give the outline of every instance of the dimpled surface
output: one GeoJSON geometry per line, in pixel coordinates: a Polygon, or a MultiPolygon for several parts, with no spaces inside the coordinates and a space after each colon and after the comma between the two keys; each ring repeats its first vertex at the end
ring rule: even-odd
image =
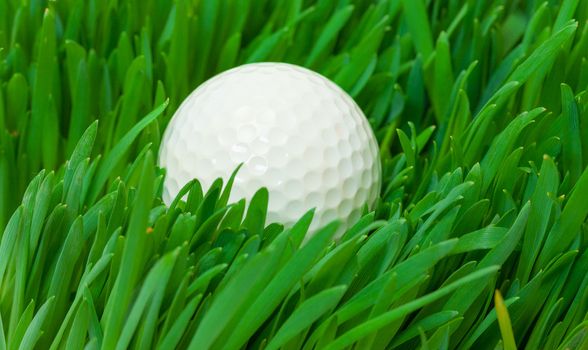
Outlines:
{"type": "Polygon", "coordinates": [[[335,84],[324,77],[305,68],[283,63],[256,63],[238,67],[217,75],[200,86],[185,100],[176,112],[165,132],[159,155],[159,165],[167,169],[164,187],[163,199],[169,205],[182,187],[193,178],[199,179],[205,191],[218,176],[226,180],[240,163],[244,163],[235,179],[230,200],[250,199],[260,187],[265,186],[269,192],[268,221],[290,225],[297,221],[308,209],[317,208],[311,228],[311,232],[335,219],[342,219],[343,225],[340,232],[357,221],[365,204],[371,207],[378,196],[381,182],[381,171],[376,140],[366,118],[351,97],[335,84]]]}

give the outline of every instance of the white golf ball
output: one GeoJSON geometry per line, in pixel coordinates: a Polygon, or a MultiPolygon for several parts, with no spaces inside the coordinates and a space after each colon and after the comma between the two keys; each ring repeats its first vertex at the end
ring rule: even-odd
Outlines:
{"type": "Polygon", "coordinates": [[[364,205],[372,206],[378,197],[381,184],[381,170],[377,142],[365,116],[352,98],[333,82],[315,72],[294,65],[281,63],[257,63],[240,66],[222,73],[205,82],[189,95],[176,112],[165,131],[159,154],[159,166],[168,169],[164,184],[163,201],[169,205],[184,184],[197,177],[205,191],[218,176],[227,180],[239,164],[244,163],[235,179],[230,200],[250,199],[259,188],[265,186],[269,192],[268,221],[282,223],[288,226],[297,221],[308,209],[317,208],[310,232],[336,219],[343,221],[341,232],[359,219],[364,205]]]}

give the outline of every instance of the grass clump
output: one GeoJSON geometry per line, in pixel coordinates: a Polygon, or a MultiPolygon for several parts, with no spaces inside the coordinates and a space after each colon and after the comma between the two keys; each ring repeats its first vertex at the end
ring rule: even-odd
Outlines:
{"type": "Polygon", "coordinates": [[[0,247],[0,348],[174,349],[397,349],[497,349],[585,349],[588,345],[588,259],[587,247],[588,181],[588,1],[541,2],[386,0],[375,1],[196,1],[0,0],[0,247]],[[256,61],[285,61],[309,67],[334,80],[356,99],[368,117],[380,144],[385,183],[375,211],[368,212],[337,242],[331,241],[338,223],[328,224],[302,246],[313,212],[309,211],[293,228],[284,230],[280,223],[265,223],[268,192],[262,188],[250,202],[227,203],[230,181],[219,180],[204,190],[196,179],[181,191],[188,198],[165,208],[160,199],[163,171],[154,165],[161,134],[173,112],[189,91],[212,75],[236,65],[256,61]]]}

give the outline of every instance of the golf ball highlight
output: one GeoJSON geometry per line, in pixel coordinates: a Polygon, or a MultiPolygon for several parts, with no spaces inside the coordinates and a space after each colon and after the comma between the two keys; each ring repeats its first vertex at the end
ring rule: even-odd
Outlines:
{"type": "Polygon", "coordinates": [[[335,219],[343,221],[341,232],[359,219],[364,205],[372,207],[378,196],[381,184],[381,170],[377,142],[366,118],[352,98],[334,83],[319,74],[304,68],[284,63],[255,63],[237,67],[217,75],[201,85],[187,97],[176,112],[165,131],[159,154],[159,166],[168,169],[164,184],[163,201],[169,205],[183,186],[194,178],[198,179],[206,191],[217,177],[221,177],[226,181],[239,164],[244,163],[236,176],[230,196],[231,203],[245,197],[248,201],[261,186],[269,190],[268,221],[292,225],[309,209],[316,208],[311,232],[335,219]]]}

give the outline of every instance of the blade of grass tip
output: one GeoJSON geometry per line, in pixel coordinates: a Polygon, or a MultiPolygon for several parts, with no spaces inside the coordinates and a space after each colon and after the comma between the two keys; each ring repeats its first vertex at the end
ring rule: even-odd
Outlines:
{"type": "MultiPolygon", "coordinates": [[[[528,80],[534,73],[540,70],[544,70],[552,65],[564,44],[572,38],[578,26],[577,22],[573,21],[569,21],[567,25],[546,40],[536,49],[519,65],[513,71],[508,79],[508,83],[516,81],[522,84],[528,80]]],[[[501,86],[491,82],[484,92],[484,96],[497,96],[502,88],[498,89],[497,86],[501,86]]],[[[518,59],[518,54],[515,54],[517,50],[513,50],[509,56],[512,56],[511,59],[518,59]]],[[[485,97],[479,103],[488,103],[495,98],[489,98],[485,97]]],[[[526,49],[523,47],[519,46],[522,51],[526,49]]],[[[483,108],[478,107],[477,110],[482,110],[483,108]]],[[[509,66],[505,68],[510,70],[509,66]]]]}
{"type": "Polygon", "coordinates": [[[414,167],[416,163],[416,152],[415,148],[408,137],[401,129],[397,129],[397,133],[399,138],[400,143],[406,159],[407,167],[414,167]]]}
{"type": "Polygon", "coordinates": [[[430,126],[424,130],[417,136],[416,141],[416,148],[420,154],[421,151],[422,152],[425,146],[426,145],[437,128],[437,127],[433,125],[431,126],[430,126]]]}
{"type": "Polygon", "coordinates": [[[458,242],[451,254],[460,254],[483,249],[493,249],[504,237],[508,230],[507,228],[493,226],[489,226],[464,235],[460,237],[458,242]]]}
{"type": "Polygon", "coordinates": [[[509,81],[516,81],[524,83],[531,77],[533,73],[546,66],[553,64],[554,61],[560,50],[565,43],[572,38],[579,24],[575,22],[570,23],[554,34],[547,40],[540,45],[537,49],[533,51],[531,55],[515,69],[509,78],[509,81]]]}
{"type": "Polygon", "coordinates": [[[461,235],[466,232],[470,232],[476,228],[482,226],[484,218],[488,214],[490,206],[490,200],[486,199],[482,199],[469,206],[466,205],[460,208],[460,217],[457,221],[453,229],[454,233],[461,238],[461,235]],[[465,210],[462,208],[466,208],[465,210]]]}
{"type": "Polygon", "coordinates": [[[453,32],[457,29],[459,25],[464,18],[468,12],[469,7],[467,3],[464,3],[459,12],[453,19],[451,23],[448,27],[447,32],[448,36],[451,36],[453,32]]]}
{"type": "Polygon", "coordinates": [[[242,227],[248,230],[248,236],[261,235],[265,226],[265,220],[266,220],[269,197],[269,193],[267,188],[263,187],[256,192],[252,198],[244,220],[242,224],[242,227]]]}
{"type": "Polygon", "coordinates": [[[207,252],[203,254],[202,258],[200,258],[197,264],[198,267],[196,273],[201,273],[217,265],[221,260],[223,250],[222,247],[217,247],[207,251],[207,252]]]}
{"type": "Polygon", "coordinates": [[[78,213],[83,205],[82,201],[84,196],[83,189],[85,175],[87,171],[89,164],[89,159],[86,159],[85,161],[79,164],[74,173],[74,175],[70,184],[70,188],[64,188],[65,199],[65,203],[67,207],[68,212],[73,213],[78,213]]]}
{"type": "Polygon", "coordinates": [[[212,241],[215,236],[213,236],[217,230],[218,226],[225,214],[232,206],[227,206],[218,210],[208,217],[197,229],[188,243],[192,246],[198,246],[203,243],[212,241]]]}
{"type": "Polygon", "coordinates": [[[483,183],[481,193],[485,193],[500,170],[500,166],[505,158],[511,153],[520,133],[528,126],[540,115],[547,110],[541,106],[528,112],[524,112],[515,118],[494,140],[490,148],[484,157],[481,162],[481,166],[484,171],[483,183]]]}
{"type": "Polygon", "coordinates": [[[553,25],[553,31],[556,32],[562,29],[566,24],[570,20],[574,18],[573,16],[579,2],[579,0],[563,0],[560,5],[558,14],[555,22],[553,25]]]}
{"type": "Polygon", "coordinates": [[[184,244],[184,242],[189,241],[194,231],[195,227],[195,217],[189,214],[180,214],[175,221],[170,231],[169,235],[165,244],[164,252],[170,251],[184,244]]]}
{"type": "Polygon", "coordinates": [[[199,193],[199,196],[203,196],[202,189],[198,179],[193,179],[185,184],[179,191],[169,206],[169,212],[173,212],[178,206],[183,198],[189,193],[193,191],[199,193]]]}
{"type": "Polygon", "coordinates": [[[94,177],[94,175],[101,159],[100,155],[99,155],[91,160],[89,157],[86,161],[89,162],[83,181],[81,197],[81,202],[82,204],[86,203],[86,196],[89,191],[90,186],[94,177]]]}
{"type": "Polygon", "coordinates": [[[401,259],[404,259],[412,253],[417,246],[421,245],[428,229],[434,225],[435,221],[439,219],[446,211],[446,210],[462,200],[464,192],[466,191],[474,185],[472,181],[467,181],[456,186],[441,200],[429,209],[433,212],[420,227],[405,246],[402,252],[401,259]]]}
{"type": "Polygon", "coordinates": [[[71,155],[70,159],[66,163],[66,168],[63,176],[64,188],[69,188],[76,169],[84,160],[91,157],[91,154],[98,130],[98,120],[96,120],[87,128],[80,138],[71,155]]]}
{"type": "Polygon", "coordinates": [[[362,246],[357,253],[357,260],[360,267],[369,267],[369,269],[384,271],[388,265],[383,262],[389,259],[386,255],[395,255],[398,250],[399,246],[388,246],[387,243],[389,243],[394,235],[398,236],[402,226],[399,225],[400,221],[394,221],[386,223],[386,225],[380,228],[372,234],[370,236],[362,246]],[[381,256],[381,261],[379,258],[378,260],[379,269],[372,265],[374,256],[381,256]],[[386,266],[381,266],[380,264],[384,265],[386,266]]]}
{"type": "Polygon", "coordinates": [[[120,268],[111,293],[107,301],[103,316],[104,332],[104,341],[102,345],[102,349],[113,349],[122,330],[127,308],[129,307],[135,286],[140,277],[140,272],[143,262],[144,249],[146,244],[145,235],[148,223],[148,217],[154,195],[154,162],[152,153],[148,152],[144,162],[143,175],[136,194],[129,220],[125,242],[121,259],[120,268]]]}
{"type": "Polygon", "coordinates": [[[122,179],[127,186],[132,187],[136,187],[139,181],[140,177],[140,170],[143,163],[144,158],[148,150],[152,150],[154,145],[150,142],[145,145],[133,160],[130,166],[125,169],[122,179]]]}
{"type": "Polygon", "coordinates": [[[169,98],[166,101],[148,114],[127,132],[105,157],[99,166],[88,195],[88,203],[94,203],[112,171],[122,159],[123,155],[130,147],[134,140],[138,137],[142,130],[163,113],[169,103],[169,98]]]}
{"type": "Polygon", "coordinates": [[[508,311],[501,294],[499,290],[495,290],[494,298],[497,318],[503,342],[504,350],[515,350],[517,349],[512,327],[508,311]]]}
{"type": "Polygon", "coordinates": [[[362,233],[366,233],[364,229],[374,222],[375,217],[375,213],[373,212],[365,215],[360,219],[340,237],[340,242],[344,242],[348,240],[353,239],[357,237],[362,233]]]}
{"type": "Polygon", "coordinates": [[[347,288],[346,286],[337,286],[323,291],[315,295],[304,301],[301,305],[297,307],[280,328],[272,339],[268,343],[266,350],[276,350],[283,346],[298,334],[307,329],[324,314],[336,306],[345,292],[347,288]]]}
{"type": "Polygon", "coordinates": [[[472,273],[448,285],[398,307],[369,320],[359,325],[344,333],[327,346],[324,350],[333,350],[344,349],[357,341],[378,330],[390,323],[411,313],[434,301],[439,299],[449,294],[455,290],[467,284],[490,276],[494,274],[499,270],[499,266],[491,266],[472,273]]]}
{"type": "Polygon", "coordinates": [[[196,278],[188,287],[188,295],[192,295],[197,292],[201,292],[204,293],[206,290],[210,281],[214,278],[218,276],[226,270],[229,264],[220,264],[216,266],[209,269],[196,278]]]}
{"type": "Polygon", "coordinates": [[[468,124],[465,131],[462,136],[458,139],[464,149],[463,157],[466,164],[475,164],[482,156],[483,145],[487,142],[486,135],[491,123],[500,107],[505,103],[507,99],[517,91],[521,85],[518,81],[513,81],[503,85],[487,102],[476,115],[472,122],[468,124]]]}
{"type": "Polygon", "coordinates": [[[245,199],[242,199],[231,205],[230,209],[227,212],[219,226],[220,231],[227,229],[233,231],[238,231],[241,225],[246,206],[245,199]]]}
{"type": "Polygon", "coordinates": [[[43,333],[42,327],[50,310],[54,300],[54,297],[50,297],[40,308],[35,315],[28,327],[19,346],[18,350],[23,350],[34,349],[37,342],[43,333]]]}
{"type": "Polygon", "coordinates": [[[235,231],[228,229],[223,229],[218,235],[215,241],[215,245],[220,246],[222,250],[221,260],[218,260],[222,263],[231,263],[235,258],[237,253],[241,247],[245,240],[245,234],[241,233],[236,233],[235,231]]]}
{"type": "Polygon", "coordinates": [[[222,207],[226,206],[229,200],[230,193],[236,176],[241,168],[243,164],[244,163],[240,163],[233,172],[227,182],[217,202],[216,209],[220,209],[222,207]]]}
{"type": "Polygon", "coordinates": [[[122,223],[122,219],[126,217],[127,207],[123,206],[127,202],[121,203],[119,202],[115,203],[116,200],[120,200],[119,197],[126,196],[126,192],[122,193],[116,192],[124,187],[121,186],[105,196],[88,209],[84,215],[84,232],[89,234],[95,232],[97,228],[99,215],[102,212],[110,216],[109,226],[110,232],[114,231],[122,223]],[[114,210],[119,209],[121,210],[115,214],[114,210]],[[115,221],[116,219],[120,219],[120,221],[115,221]],[[118,223],[118,225],[114,224],[118,223]]]}
{"type": "MultiPolygon", "coordinates": [[[[196,218],[196,226],[199,227],[215,213],[216,202],[217,202],[221,192],[222,186],[222,178],[217,178],[210,187],[202,199],[200,199],[201,196],[198,182],[194,183],[195,188],[190,191],[198,191],[197,192],[198,199],[194,201],[190,200],[193,194],[192,192],[189,194],[188,203],[186,204],[191,204],[195,205],[199,203],[201,204],[197,207],[190,207],[186,206],[185,210],[187,210],[191,212],[195,212],[196,218]]],[[[192,239],[196,239],[193,236],[192,239]]]]}
{"type": "Polygon", "coordinates": [[[291,240],[293,243],[292,245],[294,250],[298,249],[306,237],[308,233],[309,228],[315,213],[315,209],[313,208],[305,213],[291,228],[289,233],[291,240]]]}

